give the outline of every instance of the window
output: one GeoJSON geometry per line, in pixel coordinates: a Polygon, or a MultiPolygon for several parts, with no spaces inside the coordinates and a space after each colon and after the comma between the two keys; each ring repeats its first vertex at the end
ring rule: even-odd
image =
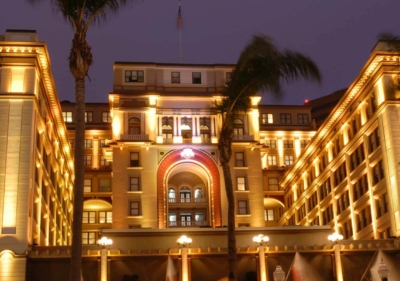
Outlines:
{"type": "Polygon", "coordinates": [[[110,211],[100,211],[99,214],[99,223],[112,223],[112,212],[110,211]]]}
{"type": "Polygon", "coordinates": [[[87,166],[91,166],[92,164],[92,155],[85,155],[84,158],[84,165],[87,166]]]}
{"type": "Polygon", "coordinates": [[[275,155],[268,155],[267,157],[267,161],[268,165],[275,165],[276,167],[277,163],[277,156],[275,155]]]}
{"type": "Polygon", "coordinates": [[[304,219],[306,215],[306,211],[305,204],[303,204],[303,206],[302,204],[298,210],[298,220],[300,221],[304,219]]]}
{"type": "Polygon", "coordinates": [[[102,122],[105,123],[111,123],[111,115],[109,111],[105,111],[103,112],[102,113],[102,122]]]}
{"type": "Polygon", "coordinates": [[[262,118],[261,123],[264,124],[273,124],[273,114],[262,114],[262,118]]]}
{"type": "Polygon", "coordinates": [[[367,174],[364,174],[362,177],[357,180],[353,187],[353,201],[356,201],[366,193],[368,192],[368,185],[367,174]]]}
{"type": "Polygon", "coordinates": [[[237,190],[242,191],[247,190],[246,182],[246,178],[244,177],[237,177],[237,190]]]}
{"type": "Polygon", "coordinates": [[[65,123],[72,123],[73,121],[72,116],[72,112],[70,111],[65,112],[63,111],[62,113],[63,119],[65,123]]]}
{"type": "Polygon", "coordinates": [[[368,226],[372,221],[371,216],[371,210],[370,206],[367,206],[367,207],[360,211],[358,215],[357,214],[358,219],[357,220],[357,230],[359,231],[364,228],[368,226]]]}
{"type": "Polygon", "coordinates": [[[264,213],[265,221],[274,221],[274,210],[272,209],[267,209],[263,211],[265,212],[264,213]]]}
{"type": "Polygon", "coordinates": [[[239,139],[243,139],[244,131],[244,125],[243,120],[239,119],[241,118],[235,118],[233,122],[233,128],[234,138],[239,139]]]}
{"type": "Polygon", "coordinates": [[[171,83],[180,83],[180,72],[171,72],[171,83]]]}
{"type": "Polygon", "coordinates": [[[195,84],[201,84],[201,73],[199,72],[192,72],[192,83],[195,84]]]}
{"type": "Polygon", "coordinates": [[[131,152],[130,155],[130,167],[139,167],[139,153],[137,152],[131,152]]]}
{"type": "Polygon", "coordinates": [[[318,203],[317,192],[314,192],[309,198],[308,200],[309,208],[310,211],[314,209],[317,205],[318,203]]]}
{"type": "Polygon", "coordinates": [[[94,232],[82,232],[82,244],[86,245],[91,244],[91,245],[96,244],[96,233],[94,232]]]}
{"type": "Polygon", "coordinates": [[[92,186],[92,179],[84,179],[84,192],[91,192],[92,186]]]}
{"type": "Polygon", "coordinates": [[[109,166],[110,164],[110,162],[106,160],[104,156],[102,155],[100,155],[100,166],[109,166]]]}
{"type": "Polygon", "coordinates": [[[380,146],[380,142],[379,131],[377,127],[368,138],[369,142],[369,153],[372,153],[377,148],[380,146]]]}
{"type": "Polygon", "coordinates": [[[335,186],[339,185],[340,183],[346,179],[347,175],[346,167],[346,163],[344,161],[334,173],[335,186]]]}
{"type": "Polygon", "coordinates": [[[111,179],[107,178],[101,178],[103,179],[99,179],[99,191],[102,192],[111,192],[111,179]]]}
{"type": "Polygon", "coordinates": [[[331,220],[332,222],[333,216],[333,209],[332,205],[330,205],[322,212],[323,218],[323,225],[327,225],[331,220]]]}
{"type": "Polygon", "coordinates": [[[309,124],[309,118],[308,114],[297,114],[298,120],[298,124],[309,124]]]}
{"type": "Polygon", "coordinates": [[[107,145],[106,140],[104,139],[100,139],[99,142],[100,140],[99,144],[100,142],[100,147],[103,147],[107,145]]]}
{"type": "Polygon", "coordinates": [[[352,171],[362,163],[365,159],[364,148],[363,144],[359,144],[361,145],[350,155],[350,161],[351,159],[350,166],[351,171],[352,171]]]}
{"type": "Polygon", "coordinates": [[[83,214],[82,223],[87,223],[85,224],[91,223],[95,223],[96,221],[96,212],[92,211],[83,211],[83,214]]]}
{"type": "Polygon", "coordinates": [[[132,216],[139,216],[140,214],[140,202],[138,201],[132,201],[130,202],[130,206],[129,215],[132,216]]]}
{"type": "Polygon", "coordinates": [[[245,166],[244,159],[244,153],[242,152],[236,152],[235,155],[235,166],[238,167],[243,167],[245,166]]]}
{"type": "Polygon", "coordinates": [[[309,140],[300,140],[300,148],[305,148],[309,142],[309,140]]]}
{"type": "Polygon", "coordinates": [[[231,81],[232,77],[232,72],[226,72],[226,83],[229,83],[231,81]]]}
{"type": "Polygon", "coordinates": [[[274,140],[270,139],[266,141],[266,144],[268,148],[276,148],[276,140],[274,140]]]}
{"type": "Polygon", "coordinates": [[[377,211],[377,216],[378,218],[382,216],[388,212],[388,200],[387,193],[385,193],[381,195],[377,201],[376,207],[377,211]]]}
{"type": "Polygon", "coordinates": [[[286,148],[293,148],[293,140],[283,140],[283,147],[286,148]]]}
{"type": "Polygon", "coordinates": [[[141,126],[140,119],[139,119],[135,117],[129,119],[129,134],[132,135],[140,135],[141,131],[140,128],[141,126]]]}
{"type": "Polygon", "coordinates": [[[328,178],[320,187],[320,199],[321,201],[331,193],[331,188],[330,179],[328,178]]]}
{"type": "Polygon", "coordinates": [[[280,116],[281,124],[291,124],[291,114],[285,113],[281,113],[280,116]]]}
{"type": "Polygon", "coordinates": [[[349,195],[348,191],[345,191],[337,200],[337,213],[338,215],[344,211],[345,210],[346,210],[349,205],[349,195]]]}
{"type": "Polygon", "coordinates": [[[176,203],[176,193],[175,189],[171,188],[169,188],[168,193],[168,199],[169,203],[176,203]]]}
{"type": "Polygon", "coordinates": [[[377,184],[379,182],[384,179],[384,172],[382,162],[382,160],[381,160],[372,168],[373,172],[373,185],[377,184]]]}
{"type": "Polygon", "coordinates": [[[248,204],[247,200],[239,200],[238,203],[238,214],[241,215],[250,213],[248,211],[248,204]]]}
{"type": "Polygon", "coordinates": [[[92,148],[92,139],[85,139],[85,145],[84,143],[85,147],[86,148],[92,148]]]}
{"type": "Polygon", "coordinates": [[[130,177],[130,183],[129,190],[132,191],[140,191],[140,182],[139,177],[130,177]]]}
{"type": "Polygon", "coordinates": [[[86,111],[85,114],[85,123],[92,123],[93,121],[93,112],[91,111],[86,111]]]}
{"type": "Polygon", "coordinates": [[[284,164],[287,165],[293,165],[294,161],[294,155],[284,155],[284,164]]]}
{"type": "Polygon", "coordinates": [[[142,70],[126,70],[125,73],[125,82],[144,82],[144,71],[142,70]]]}
{"type": "Polygon", "coordinates": [[[74,149],[74,139],[69,139],[69,141],[72,149],[73,147],[74,149]]]}
{"type": "Polygon", "coordinates": [[[268,190],[271,191],[278,191],[279,189],[279,182],[278,178],[268,178],[268,190]]]}

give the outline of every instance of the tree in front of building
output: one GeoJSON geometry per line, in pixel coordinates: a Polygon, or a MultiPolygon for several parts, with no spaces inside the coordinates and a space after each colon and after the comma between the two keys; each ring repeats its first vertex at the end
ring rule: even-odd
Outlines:
{"type": "Polygon", "coordinates": [[[301,78],[318,82],[321,80],[319,69],[315,63],[309,58],[297,52],[287,50],[279,51],[270,38],[263,36],[255,36],[252,40],[245,48],[241,54],[229,80],[226,84],[222,92],[224,99],[215,106],[220,110],[223,119],[218,144],[219,154],[219,158],[223,173],[228,204],[228,277],[230,281],[237,280],[236,236],[235,235],[235,200],[231,172],[229,164],[232,152],[232,143],[234,136],[234,130],[233,121],[238,113],[245,112],[250,108],[250,96],[264,91],[279,97],[281,90],[282,83],[289,83],[301,78]]]}
{"type": "MultiPolygon", "coordinates": [[[[69,68],[75,80],[75,136],[74,159],[75,180],[74,187],[74,201],[72,231],[73,231],[71,253],[70,281],[81,281],[82,239],[82,221],[84,194],[84,157],[85,153],[84,149],[85,129],[85,80],[88,76],[88,72],[93,60],[91,48],[86,39],[89,27],[96,23],[104,22],[107,17],[119,11],[120,9],[133,0],[48,0],[54,6],[55,11],[61,13],[65,20],[71,24],[74,31],[69,59],[69,68]]],[[[42,0],[28,0],[29,2],[34,3],[42,0]]]]}

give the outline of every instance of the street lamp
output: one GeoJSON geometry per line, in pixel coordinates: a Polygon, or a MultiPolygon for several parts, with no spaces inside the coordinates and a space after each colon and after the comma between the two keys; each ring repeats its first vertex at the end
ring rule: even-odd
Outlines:
{"type": "Polygon", "coordinates": [[[275,271],[274,271],[273,275],[274,281],[284,281],[285,279],[285,273],[282,269],[282,267],[278,264],[275,271]]]}
{"type": "Polygon", "coordinates": [[[378,268],[378,274],[382,281],[388,281],[389,269],[387,265],[383,262],[383,259],[381,259],[381,262],[378,268]]]}
{"type": "Polygon", "coordinates": [[[101,281],[107,281],[107,251],[106,247],[112,245],[113,241],[104,236],[96,242],[98,242],[98,245],[102,246],[101,253],[101,281]]]}
{"type": "Polygon", "coordinates": [[[193,240],[185,235],[182,235],[177,241],[178,245],[181,247],[182,265],[182,281],[187,281],[189,280],[188,275],[188,245],[189,247],[193,240]]]}
{"type": "Polygon", "coordinates": [[[259,258],[260,276],[260,280],[263,281],[267,281],[267,274],[268,276],[265,258],[265,250],[264,245],[266,245],[269,240],[269,237],[262,234],[258,234],[260,235],[253,237],[253,242],[255,242],[259,247],[258,246],[259,252],[259,258]]]}
{"type": "Polygon", "coordinates": [[[343,274],[341,260],[339,244],[340,241],[343,240],[343,235],[337,234],[339,233],[334,232],[334,233],[328,236],[328,240],[333,241],[331,242],[335,243],[334,248],[334,255],[335,261],[336,275],[337,281],[343,281],[343,274]]]}

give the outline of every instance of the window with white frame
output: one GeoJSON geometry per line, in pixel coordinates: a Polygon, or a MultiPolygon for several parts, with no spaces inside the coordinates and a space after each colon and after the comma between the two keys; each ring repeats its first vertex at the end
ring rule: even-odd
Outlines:
{"type": "Polygon", "coordinates": [[[96,233],[94,232],[82,232],[82,244],[87,245],[92,245],[96,244],[96,233]]]}
{"type": "Polygon", "coordinates": [[[202,83],[201,78],[201,72],[192,72],[192,83],[195,84],[200,84],[202,83]]]}
{"type": "Polygon", "coordinates": [[[84,165],[87,166],[91,166],[92,164],[92,155],[85,155],[84,158],[84,165]]]}
{"type": "Polygon", "coordinates": [[[243,167],[245,166],[244,157],[244,152],[236,152],[235,155],[235,166],[238,167],[243,167]]]}
{"type": "Polygon", "coordinates": [[[171,83],[180,83],[180,72],[171,72],[171,83]]]}
{"type": "Polygon", "coordinates": [[[96,212],[92,211],[83,211],[82,223],[87,224],[91,224],[96,223],[96,212]]]}
{"type": "Polygon", "coordinates": [[[86,148],[92,148],[92,139],[85,139],[85,145],[84,143],[85,147],[86,148]]]}
{"type": "Polygon", "coordinates": [[[92,179],[84,179],[84,192],[91,192],[92,190],[92,179]]]}
{"type": "Polygon", "coordinates": [[[111,123],[111,113],[109,111],[105,111],[103,112],[102,113],[102,122],[105,123],[111,123]]]}
{"type": "Polygon", "coordinates": [[[279,189],[279,179],[277,178],[268,178],[268,190],[271,191],[278,191],[279,189]]]}
{"type": "Polygon", "coordinates": [[[86,111],[85,114],[85,123],[92,123],[93,121],[93,112],[91,111],[86,111]]]}
{"type": "Polygon", "coordinates": [[[62,113],[63,119],[65,123],[72,123],[73,121],[72,116],[72,112],[70,111],[63,111],[62,113]]]}
{"type": "Polygon", "coordinates": [[[125,73],[125,82],[144,82],[144,71],[142,70],[126,70],[125,73]]]}
{"type": "Polygon", "coordinates": [[[242,191],[247,190],[246,178],[244,177],[237,177],[237,190],[242,191]]]}
{"type": "Polygon", "coordinates": [[[294,155],[284,155],[284,161],[285,165],[293,165],[294,161],[294,155]]]}
{"type": "Polygon", "coordinates": [[[267,158],[267,164],[270,165],[277,165],[277,155],[268,155],[267,158]]]}
{"type": "Polygon", "coordinates": [[[283,147],[286,148],[293,148],[293,140],[283,140],[283,147]]]}
{"type": "Polygon", "coordinates": [[[274,210],[272,209],[265,209],[264,212],[265,221],[274,221],[275,219],[274,214],[274,210]]]}
{"type": "Polygon", "coordinates": [[[99,211],[99,223],[112,223],[112,212],[110,211],[99,211]]]}

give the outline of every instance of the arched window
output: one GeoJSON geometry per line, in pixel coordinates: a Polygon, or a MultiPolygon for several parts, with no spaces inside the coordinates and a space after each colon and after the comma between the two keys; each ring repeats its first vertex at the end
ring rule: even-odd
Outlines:
{"type": "Polygon", "coordinates": [[[198,187],[197,189],[196,187],[194,194],[195,202],[203,202],[204,198],[204,196],[202,188],[198,187]]]}
{"type": "Polygon", "coordinates": [[[189,188],[185,186],[181,188],[180,193],[181,202],[190,202],[191,196],[191,192],[189,188]]]}
{"type": "Polygon", "coordinates": [[[140,135],[140,119],[136,118],[137,117],[133,117],[129,119],[129,134],[134,135],[140,135]]]}
{"type": "Polygon", "coordinates": [[[171,203],[175,203],[176,201],[176,193],[175,189],[171,188],[169,188],[168,193],[168,201],[171,203]]]}
{"type": "Polygon", "coordinates": [[[242,137],[244,134],[244,125],[243,120],[239,118],[235,118],[233,122],[234,136],[237,137],[242,137]]]}

